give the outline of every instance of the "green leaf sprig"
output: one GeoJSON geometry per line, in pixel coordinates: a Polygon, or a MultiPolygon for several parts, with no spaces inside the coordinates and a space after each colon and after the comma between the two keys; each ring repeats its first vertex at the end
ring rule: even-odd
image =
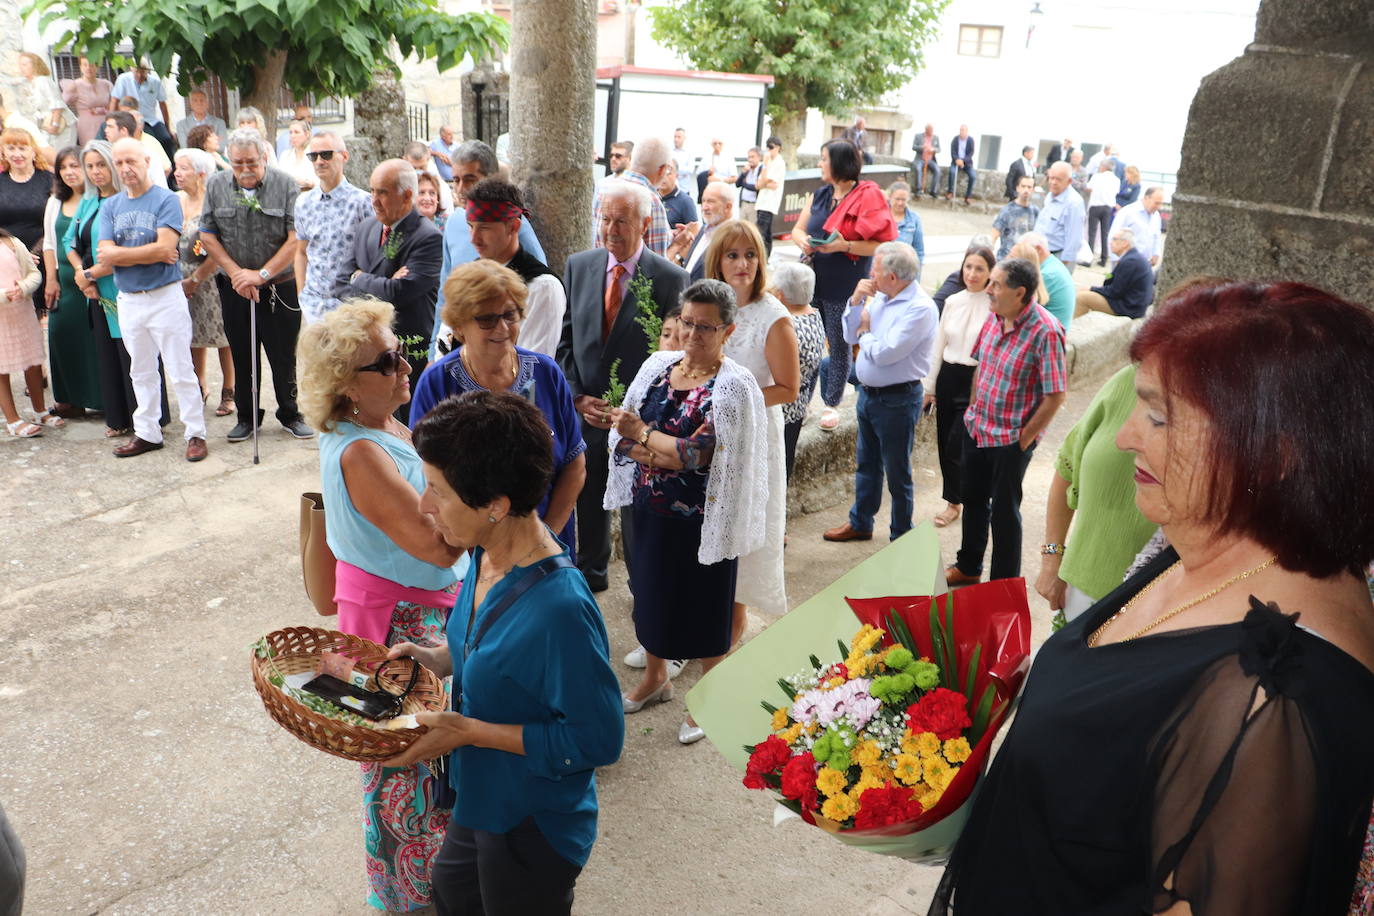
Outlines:
{"type": "MultiPolygon", "coordinates": [[[[651,278],[641,273],[637,273],[629,282],[629,291],[636,308],[635,322],[645,334],[649,354],[659,351],[663,320],[659,314],[657,304],[653,298],[653,282],[651,278]]],[[[617,374],[621,360],[617,359],[612,364],[609,371],[610,385],[602,397],[613,407],[621,407],[626,391],[626,387],[617,374]]]]}
{"type": "Polygon", "coordinates": [[[386,244],[382,249],[382,256],[389,260],[393,259],[398,255],[405,234],[398,230],[393,228],[389,236],[386,244]]]}

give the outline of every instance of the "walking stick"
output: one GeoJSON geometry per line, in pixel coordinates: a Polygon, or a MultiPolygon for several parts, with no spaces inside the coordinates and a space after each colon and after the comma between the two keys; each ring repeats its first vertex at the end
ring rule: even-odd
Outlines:
{"type": "Polygon", "coordinates": [[[250,368],[250,385],[252,404],[253,465],[259,464],[259,428],[260,424],[258,368],[259,354],[257,331],[256,313],[257,299],[256,297],[248,302],[250,310],[250,351],[251,355],[250,368]]]}

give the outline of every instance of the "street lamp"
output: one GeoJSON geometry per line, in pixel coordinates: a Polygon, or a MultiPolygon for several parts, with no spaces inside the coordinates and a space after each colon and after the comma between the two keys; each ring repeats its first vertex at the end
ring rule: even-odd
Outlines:
{"type": "Polygon", "coordinates": [[[1036,1],[1029,12],[1030,20],[1027,33],[1025,48],[1029,49],[1031,38],[1035,30],[1040,17],[1044,15],[1040,2],[1036,1]]]}

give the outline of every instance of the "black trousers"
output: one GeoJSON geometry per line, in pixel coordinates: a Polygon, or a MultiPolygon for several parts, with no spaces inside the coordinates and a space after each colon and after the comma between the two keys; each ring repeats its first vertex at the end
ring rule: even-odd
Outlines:
{"type": "MultiPolygon", "coordinates": [[[[602,507],[609,473],[608,454],[608,431],[591,426],[584,421],[581,425],[583,437],[586,444],[586,478],[576,502],[576,528],[577,534],[576,557],[577,565],[589,582],[594,584],[606,581],[611,553],[611,513],[602,507]]],[[[622,507],[620,512],[622,547],[628,557],[632,537],[631,507],[622,507]]]]}
{"type": "Polygon", "coordinates": [[[976,367],[942,362],[935,386],[935,402],[938,456],[942,477],[942,497],[947,503],[958,504],[962,503],[962,454],[966,435],[964,414],[970,402],[972,381],[976,367]]]}
{"type": "Polygon", "coordinates": [[[545,838],[531,816],[510,830],[500,834],[466,828],[451,821],[441,847],[432,864],[431,885],[434,905],[439,916],[560,916],[571,913],[575,882],[582,869],[559,855],[545,838]]]}
{"type": "Polygon", "coordinates": [[[238,422],[245,423],[261,420],[262,412],[252,396],[251,385],[253,367],[259,361],[259,349],[265,350],[272,373],[272,379],[278,406],[275,417],[284,424],[301,418],[296,399],[295,348],[300,325],[300,311],[294,282],[290,281],[259,287],[260,301],[255,304],[235,293],[230,282],[223,274],[216,274],[216,280],[221,298],[223,319],[235,371],[235,398],[238,422]],[[256,308],[258,347],[252,347],[249,308],[256,308]]]}
{"type": "Polygon", "coordinates": [[[990,523],[993,542],[990,579],[1016,578],[1020,575],[1022,537],[1020,507],[1024,474],[1036,446],[1023,451],[1016,442],[1006,446],[979,448],[966,431],[962,457],[963,503],[962,542],[956,558],[956,567],[966,575],[981,576],[990,523]]]}
{"type": "Polygon", "coordinates": [[[1114,212],[1113,207],[1103,205],[1088,208],[1087,217],[1087,239],[1090,250],[1096,236],[1100,235],[1100,240],[1097,255],[1101,263],[1105,264],[1109,256],[1109,229],[1114,212]]]}
{"type": "Polygon", "coordinates": [[[756,210],[756,224],[763,238],[766,251],[766,256],[771,255],[771,251],[773,243],[772,226],[775,214],[771,212],[760,210],[756,210]]]}
{"type": "Polygon", "coordinates": [[[790,485],[799,437],[804,421],[804,419],[784,424],[785,465],[786,479],[790,485]]]}
{"type": "MultiPolygon", "coordinates": [[[[98,375],[106,427],[120,431],[132,427],[132,416],[136,403],[130,375],[131,360],[121,338],[111,337],[103,306],[97,300],[88,300],[88,312],[94,334],[98,365],[98,375]]],[[[159,372],[161,378],[161,409],[160,426],[166,426],[170,421],[170,415],[165,378],[162,372],[162,362],[159,356],[159,372]]]]}

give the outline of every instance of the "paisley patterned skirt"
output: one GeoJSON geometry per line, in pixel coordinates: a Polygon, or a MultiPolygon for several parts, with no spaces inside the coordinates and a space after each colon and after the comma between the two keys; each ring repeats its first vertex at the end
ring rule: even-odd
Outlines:
{"type": "MultiPolygon", "coordinates": [[[[433,804],[439,785],[427,765],[419,764],[398,769],[367,763],[361,765],[364,806],[365,863],[369,885],[368,903],[377,909],[404,912],[425,908],[431,903],[430,873],[432,861],[442,844],[452,811],[433,804]]],[[[409,642],[426,646],[443,645],[448,609],[429,607],[409,602],[396,603],[386,644],[409,642]]]]}

